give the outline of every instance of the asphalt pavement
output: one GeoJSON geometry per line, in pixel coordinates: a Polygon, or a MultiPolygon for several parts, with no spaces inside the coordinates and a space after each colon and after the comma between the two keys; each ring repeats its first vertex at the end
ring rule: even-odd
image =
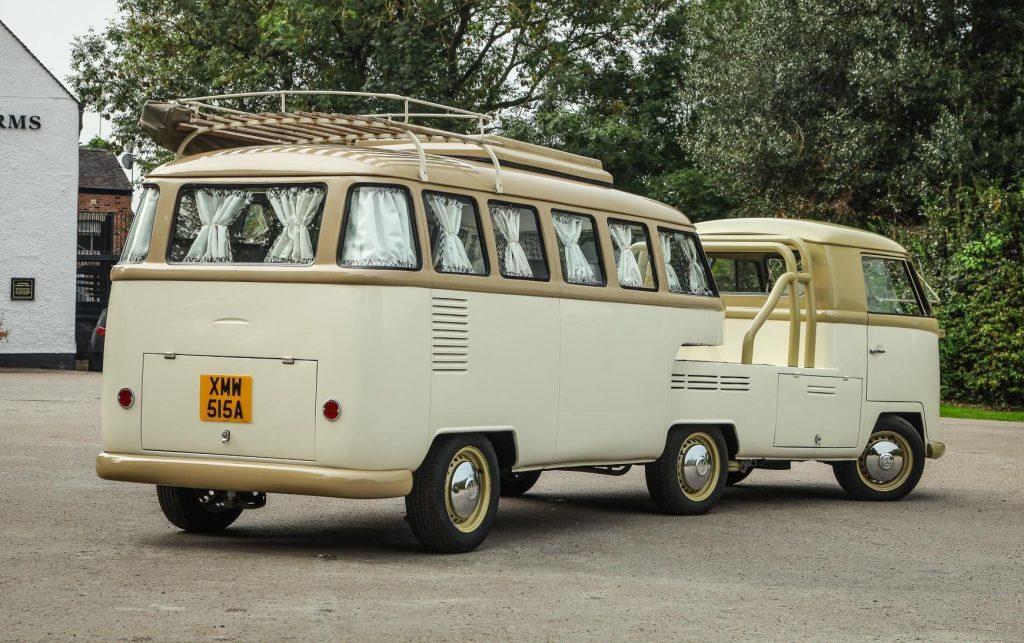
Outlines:
{"type": "Polygon", "coordinates": [[[549,471],[527,497],[501,501],[496,525],[484,545],[471,555],[443,556],[423,552],[405,522],[403,500],[355,501],[272,495],[264,509],[245,512],[232,528],[220,535],[184,535],[163,518],[152,486],[102,481],[94,474],[94,457],[101,448],[98,374],[74,372],[6,371],[0,379],[0,640],[458,640],[462,641],[594,639],[607,640],[1024,640],[1024,424],[946,421],[947,456],[928,463],[918,489],[900,503],[864,503],[847,500],[825,465],[804,462],[787,471],[756,471],[703,517],[669,517],[655,513],[638,467],[622,478],[549,471]]]}

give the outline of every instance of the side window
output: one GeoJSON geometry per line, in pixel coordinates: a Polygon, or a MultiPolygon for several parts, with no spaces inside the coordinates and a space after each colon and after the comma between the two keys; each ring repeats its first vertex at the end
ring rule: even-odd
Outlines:
{"type": "Polygon", "coordinates": [[[666,266],[669,292],[675,293],[711,296],[716,295],[713,283],[708,271],[707,264],[695,234],[659,228],[659,237],[666,266]]]}
{"type": "Polygon", "coordinates": [[[653,263],[649,237],[645,225],[623,220],[609,219],[608,224],[609,232],[613,242],[616,266],[619,284],[626,288],[657,290],[657,281],[653,263]]]}
{"type": "Polygon", "coordinates": [[[152,186],[145,186],[128,237],[125,243],[120,262],[127,263],[142,262],[147,258],[155,219],[155,214],[159,197],[159,188],[152,186]]]}
{"type": "Polygon", "coordinates": [[[495,240],[500,272],[503,277],[513,278],[547,280],[549,275],[537,214],[534,208],[494,202],[490,202],[489,210],[495,232],[495,240]]]}
{"type": "Polygon", "coordinates": [[[189,263],[235,263],[309,264],[313,262],[322,217],[325,187],[317,185],[286,186],[188,187],[182,189],[175,217],[174,233],[169,254],[170,261],[189,263]]]}
{"type": "Polygon", "coordinates": [[[875,257],[861,257],[869,312],[887,314],[923,316],[924,312],[911,278],[907,262],[903,260],[875,257]]]}
{"type": "Polygon", "coordinates": [[[760,276],[759,262],[751,260],[738,259],[729,257],[715,256],[710,258],[712,275],[719,291],[724,293],[745,294],[763,294],[767,285],[760,276]]]}
{"type": "Polygon", "coordinates": [[[603,286],[606,282],[600,254],[594,219],[592,216],[552,210],[552,220],[558,242],[562,272],[567,283],[592,286],[603,286]]]}
{"type": "Polygon", "coordinates": [[[340,265],[352,267],[417,270],[420,266],[413,220],[410,194],[404,187],[360,185],[354,187],[350,193],[341,247],[340,265]]]}
{"type": "Polygon", "coordinates": [[[424,192],[433,266],[438,272],[479,275],[488,275],[487,264],[479,230],[478,212],[474,200],[465,196],[432,192],[424,192]]]}

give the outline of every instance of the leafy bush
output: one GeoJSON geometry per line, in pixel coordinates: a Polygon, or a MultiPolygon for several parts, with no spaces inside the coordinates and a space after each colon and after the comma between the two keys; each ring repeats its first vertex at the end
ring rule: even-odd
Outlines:
{"type": "Polygon", "coordinates": [[[1023,179],[1007,190],[992,184],[980,184],[948,193],[926,205],[927,227],[912,239],[902,239],[915,251],[930,282],[943,301],[935,309],[946,335],[940,343],[942,367],[942,391],[943,399],[1006,408],[1024,408],[1024,183],[1023,179]]]}

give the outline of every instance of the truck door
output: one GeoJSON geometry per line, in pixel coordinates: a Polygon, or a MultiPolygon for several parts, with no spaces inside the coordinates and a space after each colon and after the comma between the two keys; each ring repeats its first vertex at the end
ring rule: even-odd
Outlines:
{"type": "Polygon", "coordinates": [[[923,318],[928,317],[928,308],[915,286],[908,262],[902,258],[866,256],[862,258],[868,309],[868,358],[866,399],[870,401],[923,401],[923,392],[935,388],[934,379],[939,372],[936,334],[920,328],[923,318]]]}

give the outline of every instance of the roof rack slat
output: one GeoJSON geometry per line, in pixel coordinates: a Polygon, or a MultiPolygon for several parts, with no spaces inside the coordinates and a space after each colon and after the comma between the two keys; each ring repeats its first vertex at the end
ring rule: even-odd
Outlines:
{"type": "MultiPolygon", "coordinates": [[[[427,181],[427,157],[422,143],[444,143],[459,142],[477,146],[483,150],[495,168],[495,192],[503,192],[500,161],[491,146],[502,144],[485,136],[485,126],[494,121],[491,116],[454,107],[392,94],[336,91],[290,90],[230,94],[179,99],[171,103],[165,111],[178,132],[183,133],[176,147],[176,157],[183,157],[191,144],[201,137],[253,144],[313,144],[330,142],[352,144],[362,141],[411,141],[419,157],[421,179],[427,181]],[[370,98],[401,102],[402,111],[387,111],[375,114],[346,115],[304,111],[287,112],[287,97],[313,95],[370,98]],[[252,113],[221,106],[216,101],[236,99],[280,97],[282,112],[252,113]],[[465,134],[413,123],[415,119],[436,121],[451,120],[461,123],[476,121],[478,134],[465,134]],[[171,114],[172,108],[186,111],[171,114]]],[[[214,150],[220,144],[212,143],[214,150]]]]}

